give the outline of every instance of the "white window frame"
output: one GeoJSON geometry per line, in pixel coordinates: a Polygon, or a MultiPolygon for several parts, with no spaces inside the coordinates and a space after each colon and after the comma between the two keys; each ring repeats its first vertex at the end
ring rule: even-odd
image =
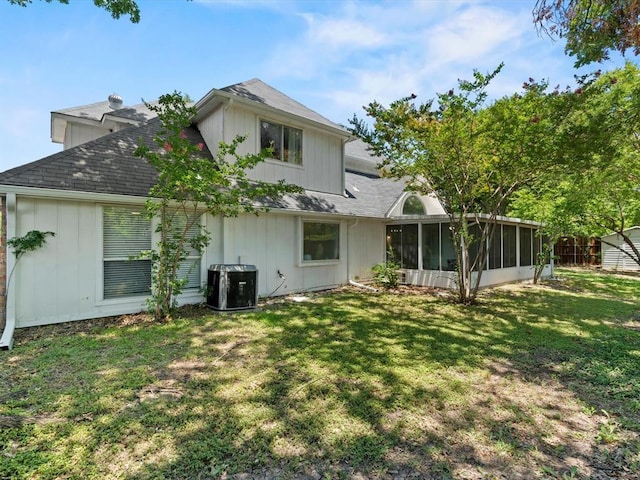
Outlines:
{"type": "Polygon", "coordinates": [[[342,222],[333,220],[327,220],[319,218],[299,218],[298,225],[298,238],[299,236],[298,246],[299,250],[298,255],[298,266],[302,267],[313,266],[320,266],[333,265],[341,263],[342,253],[342,222]],[[337,225],[338,257],[335,259],[305,259],[304,248],[304,244],[305,240],[304,235],[304,224],[311,223],[331,225],[337,225]]]}
{"type": "Polygon", "coordinates": [[[302,168],[304,164],[304,133],[303,129],[289,125],[282,122],[262,117],[258,119],[258,124],[257,129],[258,133],[257,137],[258,145],[258,151],[262,151],[262,123],[265,122],[271,125],[280,127],[280,138],[281,144],[279,147],[281,153],[280,158],[270,157],[268,159],[279,164],[298,168],[302,168]],[[300,163],[294,163],[284,159],[284,129],[290,129],[299,131],[301,136],[300,143],[300,163]]]}
{"type": "MultiPolygon", "coordinates": [[[[104,262],[110,260],[105,260],[104,249],[104,212],[105,208],[130,208],[144,214],[144,207],[140,205],[112,204],[97,205],[96,226],[96,232],[98,232],[96,271],[98,276],[96,284],[96,304],[101,305],[108,304],[131,303],[139,303],[150,297],[150,293],[145,295],[136,295],[105,298],[104,271],[104,262]]],[[[198,272],[199,286],[185,287],[182,294],[192,295],[197,292],[198,294],[206,277],[205,276],[203,267],[206,263],[206,251],[200,256],[190,254],[184,262],[200,259],[200,267],[198,272]]],[[[158,244],[160,237],[156,230],[159,222],[159,218],[153,218],[150,224],[151,232],[151,248],[158,244]]],[[[201,227],[206,228],[206,216],[203,214],[199,214],[199,220],[201,227]]]]}

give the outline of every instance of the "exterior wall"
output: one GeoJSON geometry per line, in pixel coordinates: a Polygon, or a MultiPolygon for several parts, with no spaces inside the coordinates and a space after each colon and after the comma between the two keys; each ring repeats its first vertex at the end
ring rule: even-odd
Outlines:
{"type": "Polygon", "coordinates": [[[209,148],[213,151],[221,139],[229,144],[237,134],[246,135],[246,140],[239,148],[239,154],[252,154],[260,151],[259,121],[263,119],[301,129],[303,133],[303,165],[288,164],[275,160],[268,160],[256,167],[250,174],[250,178],[274,183],[282,179],[310,190],[339,194],[343,194],[343,146],[341,138],[301,124],[297,124],[288,117],[271,114],[261,115],[233,104],[229,109],[219,108],[200,122],[198,126],[209,148]]]}
{"type": "MultiPolygon", "coordinates": [[[[17,265],[12,281],[11,294],[15,295],[15,308],[16,328],[138,312],[145,310],[144,297],[135,297],[112,300],[102,300],[102,232],[101,203],[71,201],[17,196],[16,236],[22,236],[31,230],[52,231],[56,237],[49,237],[45,246],[41,249],[24,256],[17,265]]],[[[202,298],[199,294],[185,294],[182,302],[198,301],[202,298]]]]}
{"type": "Polygon", "coordinates": [[[104,128],[96,126],[76,123],[68,122],[65,131],[65,136],[63,146],[64,150],[101,137],[107,135],[113,131],[108,128],[104,128]]]}
{"type": "Polygon", "coordinates": [[[385,261],[385,225],[383,221],[369,220],[348,221],[348,246],[349,276],[348,280],[363,281],[369,280],[373,278],[372,266],[385,261]]]}
{"type": "MultiPolygon", "coordinates": [[[[619,250],[605,243],[605,241],[621,246],[624,250],[632,253],[630,247],[626,245],[621,236],[615,234],[602,237],[602,266],[604,269],[628,271],[640,271],[640,266],[627,255],[619,250]]],[[[631,239],[635,246],[640,250],[640,228],[635,228],[627,231],[626,233],[631,239]]]]}
{"type": "MultiPolygon", "coordinates": [[[[315,215],[303,216],[270,212],[259,216],[241,215],[236,218],[222,218],[205,215],[205,226],[213,237],[201,260],[201,281],[205,284],[209,265],[221,263],[239,263],[254,264],[258,269],[258,292],[260,297],[331,288],[348,283],[349,276],[365,280],[371,276],[370,267],[384,260],[384,225],[383,221],[346,219],[315,215]],[[340,224],[340,259],[334,261],[302,262],[302,224],[303,220],[324,220],[340,224]],[[278,271],[285,275],[284,280],[278,275],[278,271]]],[[[16,205],[16,236],[22,236],[31,230],[52,231],[56,236],[48,238],[44,247],[23,257],[18,264],[12,280],[11,294],[15,301],[16,328],[139,312],[145,310],[144,297],[107,300],[102,299],[102,206],[107,203],[30,197],[18,195],[16,205]]],[[[197,303],[203,300],[202,293],[190,291],[181,298],[181,303],[197,303]]]]}
{"type": "MultiPolygon", "coordinates": [[[[354,233],[348,231],[349,221],[342,219],[330,219],[326,216],[301,216],[271,212],[257,217],[253,215],[241,215],[236,218],[224,218],[219,233],[222,237],[222,251],[220,251],[219,242],[214,238],[207,252],[207,264],[222,263],[233,264],[238,263],[255,265],[258,270],[258,289],[260,297],[281,295],[289,293],[326,289],[347,283],[348,235],[354,233]],[[332,221],[340,224],[340,260],[307,263],[303,262],[301,252],[302,236],[301,232],[303,219],[332,221]],[[284,282],[278,274],[278,270],[284,275],[284,282]]],[[[364,267],[358,263],[356,271],[365,271],[364,267]]],[[[367,258],[362,261],[367,262],[371,259],[367,258]]]]}

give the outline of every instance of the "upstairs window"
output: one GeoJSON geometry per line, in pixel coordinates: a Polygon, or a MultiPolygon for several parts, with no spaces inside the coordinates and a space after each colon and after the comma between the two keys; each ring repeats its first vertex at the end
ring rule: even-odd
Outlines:
{"type": "Polygon", "coordinates": [[[260,123],[261,127],[261,149],[273,148],[272,158],[287,163],[298,165],[302,165],[302,130],[297,129],[283,125],[262,120],[260,123]]]}

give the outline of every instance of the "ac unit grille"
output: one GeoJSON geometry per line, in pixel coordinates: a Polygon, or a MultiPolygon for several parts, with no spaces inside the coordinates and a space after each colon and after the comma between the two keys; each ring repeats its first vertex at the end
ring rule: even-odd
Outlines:
{"type": "Polygon", "coordinates": [[[254,265],[232,264],[218,264],[211,265],[208,271],[207,294],[207,305],[212,308],[218,310],[237,310],[252,309],[257,306],[257,275],[258,271],[254,265]]]}

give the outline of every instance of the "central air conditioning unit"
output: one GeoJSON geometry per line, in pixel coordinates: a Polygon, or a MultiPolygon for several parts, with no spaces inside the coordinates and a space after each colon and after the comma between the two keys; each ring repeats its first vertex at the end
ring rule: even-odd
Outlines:
{"type": "Polygon", "coordinates": [[[215,264],[210,266],[208,271],[207,292],[207,305],[213,309],[222,311],[251,309],[256,308],[258,300],[257,277],[258,271],[254,265],[234,264],[215,264]]]}

